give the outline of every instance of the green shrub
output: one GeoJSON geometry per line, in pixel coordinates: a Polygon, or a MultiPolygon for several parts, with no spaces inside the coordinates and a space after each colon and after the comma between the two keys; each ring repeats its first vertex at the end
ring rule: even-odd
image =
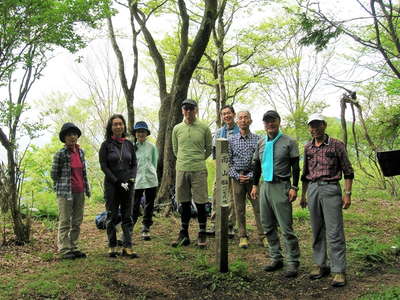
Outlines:
{"type": "Polygon", "coordinates": [[[21,205],[21,209],[24,214],[29,214],[32,216],[37,218],[56,219],[58,218],[58,206],[56,196],[54,193],[44,192],[34,194],[34,200],[28,199],[23,200],[21,205]]]}

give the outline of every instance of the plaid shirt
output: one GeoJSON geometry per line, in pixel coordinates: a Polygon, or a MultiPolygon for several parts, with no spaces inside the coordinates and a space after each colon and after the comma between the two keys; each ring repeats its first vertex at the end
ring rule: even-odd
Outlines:
{"type": "Polygon", "coordinates": [[[354,172],[346,151],[344,143],[336,139],[331,138],[327,135],[325,135],[325,140],[318,148],[313,140],[306,144],[304,150],[304,163],[303,168],[302,181],[314,181],[318,180],[327,181],[340,181],[343,172],[345,179],[354,179],[354,172]]]}
{"type": "Polygon", "coordinates": [[[239,181],[240,172],[244,175],[248,176],[252,179],[253,178],[252,163],[252,158],[257,146],[260,136],[259,136],[250,132],[245,136],[243,136],[239,133],[232,136],[228,138],[229,146],[229,176],[239,181]]]}
{"type": "MultiPolygon", "coordinates": [[[[66,148],[61,148],[54,156],[53,163],[51,173],[51,177],[54,183],[54,189],[56,193],[57,197],[63,198],[71,200],[72,199],[71,180],[71,156],[70,151],[66,148]]],[[[80,157],[82,164],[83,175],[85,191],[86,196],[90,198],[90,190],[87,178],[86,165],[84,154],[84,151],[78,147],[80,157]]]]}

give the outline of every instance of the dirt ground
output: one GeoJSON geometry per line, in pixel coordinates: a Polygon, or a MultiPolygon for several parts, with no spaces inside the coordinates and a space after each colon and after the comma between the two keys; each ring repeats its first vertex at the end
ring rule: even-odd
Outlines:
{"type": "Polygon", "coordinates": [[[295,218],[295,229],[299,236],[302,255],[299,276],[293,279],[285,279],[282,271],[267,273],[261,269],[268,261],[266,256],[267,250],[259,245],[252,216],[249,211],[250,248],[246,249],[239,249],[237,239],[229,240],[229,254],[230,272],[223,274],[218,272],[215,262],[215,238],[209,238],[207,249],[198,249],[196,245],[197,220],[191,220],[192,245],[181,248],[173,248],[168,245],[177,235],[179,228],[179,219],[173,216],[166,218],[159,215],[155,217],[151,241],[142,241],[139,234],[140,223],[134,229],[134,247],[140,257],[136,259],[119,258],[113,259],[107,257],[106,232],[95,228],[94,216],[103,209],[101,205],[92,205],[87,208],[81,234],[82,249],[88,254],[88,258],[62,262],[56,255],[56,223],[36,220],[33,229],[33,242],[24,246],[16,246],[11,243],[0,247],[0,299],[219,299],[357,299],[364,295],[395,287],[400,287],[400,257],[382,250],[381,256],[376,250],[367,248],[364,257],[357,252],[361,246],[355,243],[360,236],[384,243],[392,243],[394,237],[400,237],[399,211],[400,206],[397,201],[383,204],[386,211],[372,218],[369,210],[362,203],[346,216],[346,234],[348,242],[348,285],[342,288],[334,288],[330,286],[331,277],[313,281],[308,280],[308,273],[312,264],[311,260],[310,229],[306,214],[295,218]],[[371,229],[364,232],[367,226],[371,229]]]}

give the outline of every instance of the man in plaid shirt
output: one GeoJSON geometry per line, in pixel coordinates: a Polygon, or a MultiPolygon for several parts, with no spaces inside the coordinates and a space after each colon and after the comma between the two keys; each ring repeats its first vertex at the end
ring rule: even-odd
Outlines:
{"type": "Polygon", "coordinates": [[[229,176],[233,179],[232,181],[233,197],[235,205],[236,215],[240,238],[239,247],[244,249],[248,247],[248,239],[246,229],[246,199],[249,199],[253,207],[254,214],[259,235],[261,241],[264,242],[264,235],[260,220],[259,201],[250,197],[253,181],[252,158],[258,142],[260,138],[258,135],[251,133],[249,128],[252,122],[251,115],[249,111],[240,111],[237,115],[237,125],[239,126],[240,132],[232,136],[228,139],[229,145],[229,176]]]}
{"type": "Polygon", "coordinates": [[[302,178],[303,186],[301,199],[300,203],[303,208],[307,206],[307,199],[310,213],[311,224],[313,236],[313,258],[315,265],[310,274],[310,279],[315,280],[327,275],[331,272],[335,274],[331,285],[335,287],[340,287],[346,285],[345,269],[346,271],[346,249],[343,220],[342,209],[350,208],[352,183],[354,176],[354,172],[348,157],[344,143],[325,134],[327,124],[323,117],[319,115],[312,115],[308,121],[309,131],[313,139],[305,145],[304,152],[304,164],[302,178]],[[342,172],[344,176],[344,194],[342,198],[342,191],[339,182],[342,177],[342,172]],[[327,246],[330,248],[330,266],[328,265],[327,246]]]}

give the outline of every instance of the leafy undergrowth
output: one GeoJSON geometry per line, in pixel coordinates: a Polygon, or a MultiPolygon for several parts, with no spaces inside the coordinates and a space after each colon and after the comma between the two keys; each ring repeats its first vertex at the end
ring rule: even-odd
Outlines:
{"type": "Polygon", "coordinates": [[[399,202],[371,201],[354,201],[352,208],[345,212],[348,264],[348,286],[338,289],[330,287],[330,278],[313,281],[308,280],[308,273],[311,267],[311,234],[309,224],[309,214],[296,206],[294,214],[294,226],[299,236],[302,255],[299,277],[292,279],[284,279],[282,271],[267,273],[261,269],[267,263],[266,252],[259,244],[250,206],[248,212],[250,247],[246,250],[238,248],[238,239],[229,240],[229,273],[220,273],[216,265],[215,256],[215,238],[208,238],[208,249],[199,249],[195,246],[197,222],[192,219],[191,232],[192,243],[189,247],[173,248],[168,245],[175,239],[179,229],[179,220],[174,217],[166,218],[155,216],[151,241],[142,241],[139,237],[140,226],[135,226],[134,237],[135,249],[140,256],[137,260],[120,257],[113,259],[107,257],[106,232],[97,230],[94,225],[94,216],[104,208],[99,204],[87,207],[81,235],[82,249],[88,253],[88,258],[71,261],[59,260],[56,253],[56,222],[47,220],[36,220],[33,225],[33,239],[30,244],[23,246],[16,246],[9,244],[0,248],[0,299],[219,299],[307,299],[314,298],[337,299],[393,299],[399,298],[400,275],[400,235],[399,202]]]}

